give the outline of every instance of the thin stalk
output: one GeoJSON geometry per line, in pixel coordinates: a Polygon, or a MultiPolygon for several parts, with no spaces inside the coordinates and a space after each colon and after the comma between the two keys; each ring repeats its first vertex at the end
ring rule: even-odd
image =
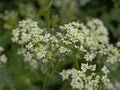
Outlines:
{"type": "Polygon", "coordinates": [[[60,57],[59,62],[58,61],[52,71],[50,76],[52,76],[56,71],[57,70],[61,67],[64,61],[64,59],[63,61],[60,57]]]}
{"type": "Polygon", "coordinates": [[[48,79],[48,75],[47,74],[44,80],[42,90],[46,90],[49,77],[48,79]]]}
{"type": "Polygon", "coordinates": [[[79,69],[79,60],[77,58],[74,62],[74,67],[77,69],[79,69]]]}
{"type": "Polygon", "coordinates": [[[69,83],[69,80],[65,81],[60,90],[65,90],[69,83]]]}

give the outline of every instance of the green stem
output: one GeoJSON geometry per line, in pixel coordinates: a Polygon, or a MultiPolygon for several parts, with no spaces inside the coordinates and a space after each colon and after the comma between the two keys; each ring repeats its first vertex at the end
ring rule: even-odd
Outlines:
{"type": "Polygon", "coordinates": [[[69,84],[69,80],[68,80],[66,81],[65,81],[60,90],[66,90],[67,85],[69,84]]]}
{"type": "Polygon", "coordinates": [[[42,90],[46,90],[47,85],[48,81],[48,76],[47,74],[44,80],[42,90]]]}
{"type": "Polygon", "coordinates": [[[60,59],[59,58],[59,63],[58,61],[52,71],[50,76],[52,76],[63,64],[64,60],[60,59]]]}
{"type": "Polygon", "coordinates": [[[77,69],[79,69],[79,60],[77,58],[74,62],[74,65],[73,66],[77,69]]]}

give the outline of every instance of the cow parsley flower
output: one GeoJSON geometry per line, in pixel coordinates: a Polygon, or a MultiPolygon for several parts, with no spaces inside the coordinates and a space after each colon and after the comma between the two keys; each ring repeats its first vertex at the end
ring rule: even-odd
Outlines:
{"type": "Polygon", "coordinates": [[[97,90],[97,89],[99,86],[100,82],[104,82],[102,83],[106,85],[109,83],[109,80],[106,73],[108,73],[107,67],[106,69],[104,65],[103,69],[99,72],[103,72],[102,71],[106,74],[104,75],[105,74],[98,75],[96,71],[96,65],[94,65],[82,64],[81,66],[81,70],[79,70],[72,68],[74,69],[63,70],[60,74],[62,77],[63,81],[67,79],[71,78],[71,80],[70,84],[73,89],[84,90],[84,89],[87,90],[95,90],[93,89],[97,90]]]}
{"type": "Polygon", "coordinates": [[[13,35],[12,40],[12,41],[17,43],[21,45],[22,47],[19,51],[18,53],[21,54],[23,54],[24,58],[25,63],[26,62],[30,62],[30,65],[34,65],[36,68],[37,65],[34,64],[37,64],[36,60],[37,61],[43,59],[47,54],[47,50],[48,46],[47,45],[49,44],[45,44],[49,41],[50,37],[50,34],[48,33],[44,33],[46,32],[42,29],[38,27],[38,23],[30,19],[26,19],[28,20],[23,20],[19,22],[19,27],[13,30],[12,35],[13,35]]]}
{"type": "Polygon", "coordinates": [[[102,22],[98,19],[89,20],[87,23],[77,22],[70,22],[69,24],[65,24],[59,27],[59,31],[57,29],[54,35],[50,34],[46,31],[38,27],[38,26],[37,22],[30,20],[32,19],[26,19],[28,20],[24,20],[20,21],[19,26],[18,28],[13,30],[12,35],[13,35],[12,40],[12,41],[17,43],[21,45],[21,47],[18,51],[18,53],[23,55],[24,57],[24,61],[29,63],[33,68],[37,68],[39,64],[41,69],[44,72],[50,73],[51,70],[52,74],[55,72],[57,67],[62,66],[61,64],[71,61],[73,63],[70,63],[73,69],[63,70],[60,74],[62,77],[63,82],[65,80],[71,79],[71,80],[70,84],[73,89],[84,90],[82,89],[89,90],[96,90],[100,87],[101,83],[105,85],[109,84],[110,79],[109,81],[108,75],[110,72],[108,69],[109,65],[113,64],[119,61],[120,61],[120,55],[119,44],[117,44],[117,47],[109,43],[108,34],[108,32],[106,28],[102,22]]]}
{"type": "Polygon", "coordinates": [[[86,72],[89,67],[88,68],[88,63],[86,64],[82,64],[81,66],[81,70],[84,72],[86,72]]]}
{"type": "Polygon", "coordinates": [[[92,51],[91,53],[87,52],[84,57],[86,60],[87,61],[92,61],[95,57],[96,56],[95,52],[93,53],[92,51]]]}
{"type": "Polygon", "coordinates": [[[69,70],[67,73],[64,69],[60,74],[63,78],[61,79],[65,80],[68,79],[68,78],[70,74],[69,70]]]}
{"type": "MultiPolygon", "coordinates": [[[[85,24],[84,23],[72,22],[71,23],[60,26],[60,32],[57,32],[56,38],[58,38],[59,39],[57,43],[59,43],[58,48],[61,48],[61,46],[70,50],[69,56],[74,61],[80,60],[81,63],[82,64],[77,66],[77,69],[71,69],[65,70],[59,74],[62,76],[63,80],[63,81],[67,79],[71,78],[71,82],[70,84],[73,89],[84,90],[82,89],[89,90],[96,90],[98,89],[101,82],[105,85],[109,84],[110,80],[109,81],[108,74],[111,72],[106,68],[110,66],[109,65],[119,61],[120,55],[119,49],[111,44],[109,42],[108,36],[108,32],[106,28],[102,22],[98,19],[94,19],[89,21],[85,24]],[[77,70],[79,69],[80,67],[80,70],[77,70]],[[66,76],[67,76],[67,78],[65,77],[66,76]],[[69,70],[69,74],[68,72],[69,70]],[[65,74],[65,76],[64,75],[65,74]]],[[[67,51],[63,52],[66,53],[66,52],[67,51]]],[[[65,54],[64,54],[65,56],[67,55],[65,54]]],[[[118,44],[117,46],[119,46],[118,44]]],[[[64,50],[66,50],[65,48],[64,50]]]]}
{"type": "Polygon", "coordinates": [[[105,65],[102,69],[103,73],[106,75],[110,72],[105,65]]]}

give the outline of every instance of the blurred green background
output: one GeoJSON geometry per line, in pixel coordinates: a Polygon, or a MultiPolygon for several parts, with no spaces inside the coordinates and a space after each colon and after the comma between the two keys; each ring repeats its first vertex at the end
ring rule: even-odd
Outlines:
{"type": "MultiPolygon", "coordinates": [[[[0,0],[0,45],[4,47],[5,49],[5,53],[8,58],[8,62],[5,66],[6,69],[9,74],[12,78],[15,85],[16,90],[40,90],[41,87],[43,83],[42,84],[42,79],[38,72],[29,68],[22,60],[22,56],[16,54],[17,50],[19,47],[19,45],[12,43],[11,39],[12,35],[11,36],[12,29],[16,28],[18,24],[19,21],[24,19],[31,18],[39,23],[40,28],[45,28],[49,30],[49,32],[53,32],[51,28],[58,28],[59,25],[73,21],[84,21],[88,20],[92,18],[98,18],[102,20],[104,24],[108,29],[109,33],[110,42],[114,44],[115,43],[120,40],[120,0],[0,0]]],[[[54,79],[49,86],[51,90],[59,90],[59,88],[61,84],[61,80],[55,80],[55,76],[54,79]],[[57,86],[56,84],[57,81],[57,86]]],[[[117,71],[114,72],[113,75],[115,78],[112,80],[116,80],[120,81],[120,77],[119,76],[120,72],[119,70],[120,66],[119,66],[117,71]]],[[[0,90],[10,90],[8,86],[4,84],[0,84],[0,90]]]]}

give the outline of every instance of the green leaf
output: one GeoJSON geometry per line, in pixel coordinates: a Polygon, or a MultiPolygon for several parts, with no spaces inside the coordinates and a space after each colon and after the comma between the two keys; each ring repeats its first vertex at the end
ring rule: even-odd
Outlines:
{"type": "Polygon", "coordinates": [[[15,86],[11,78],[7,72],[4,68],[0,67],[0,83],[4,83],[8,85],[9,85],[9,86],[11,90],[15,90],[15,86]]]}

